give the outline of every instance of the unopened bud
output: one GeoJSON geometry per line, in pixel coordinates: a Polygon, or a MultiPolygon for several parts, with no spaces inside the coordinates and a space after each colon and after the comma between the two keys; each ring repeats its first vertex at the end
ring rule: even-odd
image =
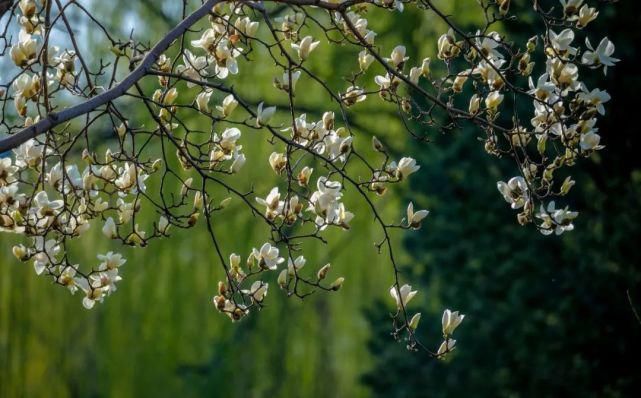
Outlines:
{"type": "Polygon", "coordinates": [[[411,319],[409,323],[409,327],[413,330],[416,330],[420,321],[421,315],[421,313],[416,313],[411,319]]]}
{"type": "Polygon", "coordinates": [[[227,287],[225,283],[223,281],[219,281],[218,284],[218,291],[219,295],[224,296],[226,296],[227,292],[227,287]]]}
{"type": "Polygon", "coordinates": [[[384,152],[384,147],[380,140],[375,136],[372,136],[372,146],[374,150],[380,152],[384,152]]]}
{"type": "Polygon", "coordinates": [[[283,269],[280,273],[277,280],[278,285],[282,288],[286,288],[285,287],[287,284],[287,277],[288,271],[287,269],[283,269]]]}
{"type": "Polygon", "coordinates": [[[325,265],[317,272],[317,276],[318,280],[321,280],[325,279],[331,267],[329,263],[325,265]]]}
{"type": "Polygon", "coordinates": [[[229,203],[230,203],[231,199],[231,197],[228,197],[224,199],[219,203],[219,208],[222,209],[226,208],[229,203]]]}
{"type": "Polygon", "coordinates": [[[12,248],[13,255],[19,260],[24,261],[28,259],[28,253],[26,247],[23,245],[17,245],[12,248]]]}
{"type": "Polygon", "coordinates": [[[334,291],[338,291],[342,286],[344,282],[344,277],[339,277],[330,285],[330,289],[334,291]]]}

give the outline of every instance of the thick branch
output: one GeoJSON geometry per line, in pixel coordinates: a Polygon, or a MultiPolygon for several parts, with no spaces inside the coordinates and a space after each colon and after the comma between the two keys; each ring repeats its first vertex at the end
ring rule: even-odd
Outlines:
{"type": "Polygon", "coordinates": [[[118,98],[124,94],[137,82],[144,77],[162,53],[178,38],[182,35],[193,25],[209,13],[213,6],[223,0],[207,0],[203,5],[183,20],[164,36],[146,55],[138,66],[121,82],[111,89],[92,98],[87,101],[58,112],[51,113],[45,118],[39,122],[22,130],[15,134],[0,141],[0,153],[10,150],[66,121],[88,113],[118,98]]]}

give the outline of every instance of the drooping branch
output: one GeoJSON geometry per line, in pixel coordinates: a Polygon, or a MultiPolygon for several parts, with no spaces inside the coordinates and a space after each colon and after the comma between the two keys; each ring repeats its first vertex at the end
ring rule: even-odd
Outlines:
{"type": "Polygon", "coordinates": [[[183,20],[166,34],[145,56],[138,66],[119,83],[112,88],[84,102],[58,112],[52,112],[40,121],[0,141],[0,153],[13,149],[29,140],[38,136],[67,121],[95,110],[99,107],[117,99],[127,92],[132,86],[146,75],[161,54],[168,48],[192,26],[209,13],[213,6],[223,0],[207,0],[204,4],[183,20]]]}

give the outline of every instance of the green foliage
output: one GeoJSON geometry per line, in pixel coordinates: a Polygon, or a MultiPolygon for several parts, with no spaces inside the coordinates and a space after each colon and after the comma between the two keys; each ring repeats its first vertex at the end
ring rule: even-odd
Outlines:
{"type": "MultiPolygon", "coordinates": [[[[626,94],[641,90],[638,72],[639,54],[634,47],[639,41],[639,32],[629,28],[638,25],[639,3],[628,2],[605,9],[607,17],[591,28],[595,39],[606,35],[617,44],[617,53],[625,62],[607,75],[605,89],[614,97],[601,129],[607,149],[587,162],[582,162],[572,171],[577,183],[568,198],[572,207],[582,211],[574,232],[559,237],[539,235],[534,229],[519,227],[508,205],[503,202],[492,183],[516,172],[509,158],[499,162],[483,153],[482,143],[475,142],[476,131],[468,130],[454,137],[446,135],[416,155],[423,168],[414,186],[426,194],[419,206],[433,210],[424,225],[424,234],[407,236],[406,246],[415,259],[405,268],[407,273],[422,280],[424,295],[413,302],[413,307],[430,309],[423,319],[436,319],[446,306],[466,313],[465,322],[456,330],[457,348],[448,361],[429,361],[419,354],[408,355],[402,344],[390,345],[389,320],[376,311],[370,315],[377,337],[370,342],[371,351],[376,354],[377,367],[363,379],[379,397],[429,396],[434,397],[519,397],[570,396],[629,397],[641,390],[639,361],[641,324],[636,320],[627,295],[628,290],[637,310],[641,307],[641,256],[637,247],[641,236],[641,163],[634,153],[639,146],[638,128],[630,116],[638,113],[635,103],[626,99],[626,94]]],[[[438,341],[440,323],[422,321],[419,330],[425,341],[438,341]]]]}

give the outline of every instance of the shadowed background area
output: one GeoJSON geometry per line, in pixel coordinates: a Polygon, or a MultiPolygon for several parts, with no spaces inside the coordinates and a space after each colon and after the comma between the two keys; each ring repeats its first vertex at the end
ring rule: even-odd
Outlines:
{"type": "MultiPolygon", "coordinates": [[[[423,313],[420,329],[424,341],[438,343],[441,311],[446,307],[463,311],[467,319],[457,331],[458,348],[447,361],[434,361],[408,352],[389,336],[391,301],[387,291],[393,280],[385,255],[377,255],[373,243],[381,238],[361,202],[348,203],[357,215],[350,233],[330,233],[330,247],[317,246],[305,252],[310,264],[332,263],[336,273],[347,278],[339,293],[313,295],[303,301],[282,297],[272,279],[266,309],[235,325],[216,312],[209,302],[221,273],[203,224],[190,231],[173,231],[172,239],[154,242],[146,249],[125,249],[126,264],[117,293],[90,312],[83,309],[78,298],[34,275],[31,264],[21,264],[9,254],[18,238],[4,234],[0,237],[0,356],[0,397],[200,397],[204,396],[273,397],[518,397],[569,396],[630,397],[641,391],[640,339],[641,327],[632,310],[641,311],[641,224],[641,167],[638,128],[639,56],[641,4],[628,0],[603,8],[601,17],[590,28],[595,39],[606,35],[618,46],[615,55],[623,60],[598,83],[613,96],[600,129],[606,149],[573,169],[577,184],[568,198],[571,206],[582,213],[574,231],[559,237],[543,237],[531,227],[519,227],[512,212],[496,190],[495,182],[515,173],[512,162],[487,157],[477,131],[469,129],[446,135],[437,132],[429,145],[416,145],[408,141],[392,110],[365,102],[353,120],[365,143],[371,134],[384,138],[396,154],[410,152],[423,167],[412,179],[410,192],[395,191],[380,202],[387,218],[401,219],[406,196],[431,212],[421,231],[397,240],[404,271],[420,293],[411,305],[423,313]]],[[[172,1],[92,2],[99,15],[110,15],[116,30],[152,40],[178,20],[181,12],[172,1]]],[[[409,11],[402,26],[384,18],[373,18],[382,49],[405,43],[413,60],[433,54],[444,25],[409,11]]],[[[222,247],[244,254],[264,241],[265,232],[239,203],[232,203],[226,218],[215,220],[222,247]]],[[[269,142],[244,142],[249,161],[242,175],[243,183],[263,193],[275,182],[265,178],[262,166],[269,142]]],[[[236,86],[258,102],[265,91],[272,104],[283,100],[271,90],[273,67],[242,70],[246,78],[236,86]]],[[[340,71],[357,61],[340,48],[325,52],[327,58],[310,60],[311,68],[326,78],[340,79],[340,71]]],[[[113,249],[97,231],[74,250],[80,262],[95,262],[95,254],[113,249]]],[[[480,21],[472,0],[442,1],[467,30],[480,21]]],[[[311,120],[319,118],[328,99],[312,90],[301,99],[311,120]]],[[[515,24],[503,28],[511,36],[523,34],[515,24]]],[[[93,32],[84,32],[85,46],[93,46],[93,32]]],[[[512,1],[526,13],[530,1],[512,1]]]]}

